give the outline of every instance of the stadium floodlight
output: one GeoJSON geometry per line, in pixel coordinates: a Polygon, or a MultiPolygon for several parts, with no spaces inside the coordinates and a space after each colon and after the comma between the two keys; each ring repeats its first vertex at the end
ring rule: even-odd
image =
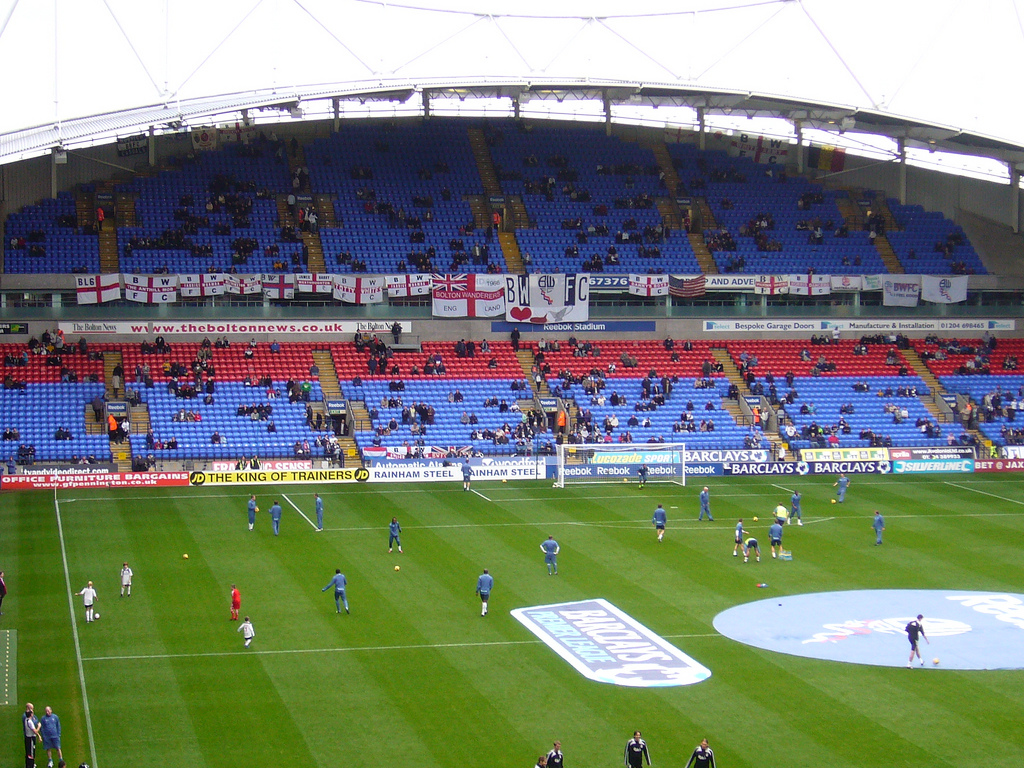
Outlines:
{"type": "Polygon", "coordinates": [[[647,466],[647,482],[671,483],[685,486],[685,443],[632,443],[562,444],[557,446],[557,474],[554,487],[564,488],[568,484],[579,484],[613,482],[636,482],[639,477],[638,472],[641,466],[647,466]]]}

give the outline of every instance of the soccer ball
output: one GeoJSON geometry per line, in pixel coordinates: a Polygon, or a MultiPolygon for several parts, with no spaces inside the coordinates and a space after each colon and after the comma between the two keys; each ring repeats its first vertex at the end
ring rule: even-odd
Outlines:
{"type": "Polygon", "coordinates": [[[754,516],[756,517],[753,517],[753,521],[756,522],[758,522],[758,517],[754,516]]]}
{"type": "Polygon", "coordinates": [[[400,567],[399,565],[395,565],[394,568],[395,572],[400,571],[400,567]]]}
{"type": "Polygon", "coordinates": [[[623,478],[623,483],[628,483],[628,478],[623,478]]]}
{"type": "Polygon", "coordinates": [[[189,559],[189,555],[186,553],[182,555],[182,558],[186,560],[189,559]]]}
{"type": "Polygon", "coordinates": [[[98,613],[94,613],[93,618],[95,620],[100,618],[100,614],[98,613]]]}
{"type": "Polygon", "coordinates": [[[939,665],[940,661],[941,660],[937,657],[934,657],[932,661],[933,665],[939,665]]]}
{"type": "Polygon", "coordinates": [[[261,512],[258,506],[254,508],[254,512],[257,513],[261,512]]]}
{"type": "Polygon", "coordinates": [[[832,499],[831,502],[832,504],[836,504],[837,503],[836,499],[832,499]]]}
{"type": "Polygon", "coordinates": [[[508,482],[507,479],[502,479],[503,484],[508,482]]]}

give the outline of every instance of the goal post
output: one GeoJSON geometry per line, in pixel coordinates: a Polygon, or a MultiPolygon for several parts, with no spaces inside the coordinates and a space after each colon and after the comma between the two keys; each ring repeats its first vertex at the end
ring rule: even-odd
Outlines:
{"type": "Polygon", "coordinates": [[[638,482],[640,467],[647,466],[647,482],[670,483],[685,486],[685,443],[643,443],[573,444],[565,443],[557,446],[557,472],[554,487],[564,488],[568,484],[579,484],[613,482],[638,482]]]}

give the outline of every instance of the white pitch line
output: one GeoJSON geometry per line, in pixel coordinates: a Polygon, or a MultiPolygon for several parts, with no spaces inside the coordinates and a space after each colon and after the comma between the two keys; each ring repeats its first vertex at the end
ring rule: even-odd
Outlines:
{"type": "Polygon", "coordinates": [[[995,498],[1011,503],[1020,505],[1024,505],[1024,501],[1012,499],[985,491],[960,485],[956,483],[945,481],[944,484],[954,487],[995,498]]]}
{"type": "Polygon", "coordinates": [[[316,525],[298,506],[294,504],[288,496],[282,493],[282,498],[284,498],[303,518],[307,520],[314,529],[314,530],[318,530],[316,525]]]}
{"type": "Polygon", "coordinates": [[[794,493],[793,489],[786,488],[780,485],[773,483],[772,486],[776,488],[780,489],[789,493],[794,493]]]}
{"type": "Polygon", "coordinates": [[[484,499],[485,501],[492,502],[492,499],[489,498],[475,489],[470,489],[472,493],[473,493],[484,499]]]}
{"type": "Polygon", "coordinates": [[[835,516],[819,519],[808,520],[804,525],[810,525],[815,523],[819,523],[831,521],[837,519],[835,516]]]}
{"type": "MultiPolygon", "coordinates": [[[[464,648],[479,648],[524,645],[540,645],[544,642],[540,640],[521,640],[517,641],[498,641],[476,642],[369,646],[267,650],[256,650],[136,655],[87,657],[82,660],[86,662],[163,660],[189,658],[211,658],[241,656],[265,656],[368,652],[378,652],[416,650],[438,650],[464,648]]],[[[720,633],[706,633],[665,635],[662,637],[674,639],[722,637],[720,633]]]]}
{"type": "Polygon", "coordinates": [[[91,716],[91,711],[87,691],[78,629],[68,565],[66,548],[60,511],[60,505],[55,488],[54,493],[54,502],[65,581],[73,634],[73,640],[79,677],[82,693],[83,705],[91,758],[94,766],[98,765],[91,716]]]}

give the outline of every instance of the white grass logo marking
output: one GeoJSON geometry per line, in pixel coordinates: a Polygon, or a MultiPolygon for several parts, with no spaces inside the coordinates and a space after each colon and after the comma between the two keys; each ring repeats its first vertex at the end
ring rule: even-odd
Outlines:
{"type": "Polygon", "coordinates": [[[602,598],[516,609],[511,614],[560,656],[587,678],[595,681],[630,687],[662,687],[687,685],[699,682],[711,676],[711,671],[602,598]]]}

